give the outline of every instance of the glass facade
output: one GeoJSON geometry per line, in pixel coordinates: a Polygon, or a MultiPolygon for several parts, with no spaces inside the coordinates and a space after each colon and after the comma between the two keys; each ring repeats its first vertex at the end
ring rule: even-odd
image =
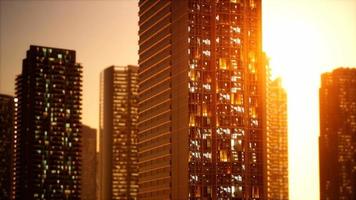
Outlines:
{"type": "Polygon", "coordinates": [[[262,164],[262,104],[261,100],[263,88],[259,80],[263,71],[258,67],[259,41],[259,14],[256,1],[218,1],[214,2],[204,1],[189,1],[189,9],[188,40],[189,68],[188,72],[189,80],[188,86],[189,94],[189,198],[241,199],[247,196],[254,199],[262,198],[262,178],[261,174],[262,164]]]}
{"type": "Polygon", "coordinates": [[[139,198],[146,199],[263,199],[264,195],[263,159],[264,154],[263,150],[265,130],[265,69],[262,61],[261,40],[261,0],[213,0],[183,0],[181,1],[140,1],[139,59],[140,99],[139,110],[140,114],[139,131],[139,166],[140,171],[139,184],[139,198]]]}
{"type": "Polygon", "coordinates": [[[16,95],[18,99],[18,104],[16,116],[16,125],[14,143],[14,147],[13,186],[12,197],[18,199],[80,199],[81,151],[81,109],[82,67],[75,63],[75,51],[55,48],[36,46],[31,46],[27,52],[27,56],[23,61],[22,74],[17,77],[16,84],[16,95]]]}
{"type": "Polygon", "coordinates": [[[321,87],[319,91],[320,97],[320,130],[319,145],[320,167],[320,200],[335,199],[335,200],[348,199],[356,199],[356,112],[356,69],[344,68],[339,68],[330,73],[324,73],[321,78],[321,87]]]}

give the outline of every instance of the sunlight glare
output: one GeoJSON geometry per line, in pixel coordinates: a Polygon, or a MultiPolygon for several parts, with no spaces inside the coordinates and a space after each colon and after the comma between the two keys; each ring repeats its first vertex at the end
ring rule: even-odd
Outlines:
{"type": "MultiPolygon", "coordinates": [[[[311,172],[318,172],[318,162],[314,159],[318,156],[317,148],[312,150],[308,147],[317,145],[318,141],[318,130],[314,124],[319,124],[318,119],[318,113],[313,111],[318,107],[317,89],[319,84],[320,70],[318,66],[318,60],[322,59],[323,38],[319,38],[323,35],[311,24],[306,22],[306,20],[297,19],[292,21],[287,17],[283,19],[279,19],[276,23],[272,25],[273,29],[265,28],[264,36],[269,39],[264,41],[265,50],[270,58],[270,65],[272,68],[272,77],[281,76],[283,80],[283,84],[288,93],[288,113],[289,157],[294,159],[289,159],[289,175],[290,187],[294,188],[293,193],[301,193],[318,194],[319,188],[318,179],[318,175],[311,172]],[[309,187],[301,186],[299,177],[306,177],[305,181],[309,187]]],[[[291,191],[289,196],[295,196],[291,191]]]]}

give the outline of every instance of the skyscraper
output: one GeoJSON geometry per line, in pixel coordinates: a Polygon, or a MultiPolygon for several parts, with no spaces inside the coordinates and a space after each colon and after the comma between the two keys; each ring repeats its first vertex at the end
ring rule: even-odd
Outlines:
{"type": "Polygon", "coordinates": [[[96,142],[97,138],[96,133],[96,129],[91,128],[85,125],[82,125],[82,169],[81,180],[82,184],[81,188],[82,200],[96,200],[96,181],[97,161],[96,142]]]}
{"type": "Polygon", "coordinates": [[[101,74],[100,103],[100,164],[101,192],[101,200],[112,199],[137,199],[138,186],[137,183],[138,177],[137,154],[137,133],[138,111],[137,104],[138,99],[137,95],[138,91],[138,87],[137,66],[133,66],[129,65],[124,67],[112,66],[104,70],[101,74]]]}
{"type": "Polygon", "coordinates": [[[14,184],[11,198],[22,199],[80,199],[81,153],[81,102],[82,66],[76,63],[76,53],[72,50],[38,46],[31,45],[26,57],[23,61],[22,73],[16,78],[16,95],[18,99],[18,106],[14,145],[14,161],[13,178],[14,184]]]}
{"type": "Polygon", "coordinates": [[[139,199],[265,199],[264,178],[264,140],[266,128],[265,109],[265,70],[262,51],[261,26],[261,0],[203,0],[155,1],[139,0],[139,132],[138,136],[139,162],[139,199]]]}
{"type": "Polygon", "coordinates": [[[324,73],[321,77],[321,87],[319,92],[320,96],[320,132],[319,143],[320,165],[320,200],[347,200],[356,199],[356,69],[344,68],[339,68],[329,73],[324,73]]]}
{"type": "Polygon", "coordinates": [[[14,118],[15,108],[14,97],[12,96],[0,94],[0,199],[10,199],[11,173],[11,166],[12,144],[12,140],[14,136],[14,118]]]}
{"type": "Polygon", "coordinates": [[[287,95],[285,90],[283,89],[281,80],[282,79],[278,78],[274,80],[269,82],[267,88],[267,138],[266,136],[267,144],[267,176],[267,200],[289,200],[288,183],[288,137],[287,114],[287,95]]]}

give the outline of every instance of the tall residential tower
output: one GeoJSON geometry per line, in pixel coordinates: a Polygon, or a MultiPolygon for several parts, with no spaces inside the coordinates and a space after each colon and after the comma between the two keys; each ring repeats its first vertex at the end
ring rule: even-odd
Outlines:
{"type": "Polygon", "coordinates": [[[347,200],[356,199],[356,69],[344,68],[339,68],[330,73],[324,73],[321,78],[320,99],[320,132],[319,143],[320,165],[320,200],[347,200]]]}
{"type": "Polygon", "coordinates": [[[261,0],[170,0],[166,1],[154,0],[139,0],[139,132],[138,136],[139,164],[139,199],[265,199],[264,176],[264,168],[266,119],[265,114],[265,70],[262,51],[261,24],[261,0]]]}
{"type": "Polygon", "coordinates": [[[16,95],[18,99],[18,105],[14,145],[14,161],[13,178],[14,184],[12,194],[12,198],[29,200],[34,199],[80,199],[81,153],[81,105],[82,83],[82,66],[76,63],[76,53],[72,50],[38,46],[31,46],[27,52],[27,56],[23,61],[22,73],[16,78],[16,95]]]}
{"type": "Polygon", "coordinates": [[[138,179],[137,152],[137,134],[138,112],[137,104],[138,102],[138,83],[137,66],[133,66],[129,65],[124,67],[112,66],[106,69],[101,73],[100,104],[100,158],[99,165],[100,173],[100,199],[104,200],[109,199],[137,199],[138,187],[137,183],[138,179]]]}

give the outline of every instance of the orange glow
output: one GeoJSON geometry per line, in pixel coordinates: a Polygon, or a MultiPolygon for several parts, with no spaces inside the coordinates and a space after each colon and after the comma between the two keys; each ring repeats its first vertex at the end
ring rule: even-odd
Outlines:
{"type": "Polygon", "coordinates": [[[195,116],[191,115],[190,117],[189,124],[190,127],[194,127],[195,125],[195,116]]]}
{"type": "Polygon", "coordinates": [[[271,0],[263,2],[263,41],[264,49],[271,60],[272,76],[282,76],[284,85],[288,93],[289,156],[289,185],[290,199],[295,200],[306,199],[310,200],[319,199],[319,172],[318,149],[319,121],[318,91],[321,73],[340,66],[356,66],[356,23],[356,1],[351,0],[339,1],[328,1],[314,0],[310,1],[300,0],[271,0]]]}
{"type": "Polygon", "coordinates": [[[227,69],[227,66],[226,59],[222,58],[219,58],[219,65],[220,69],[227,69]]]}
{"type": "MultiPolygon", "coordinates": [[[[318,92],[320,73],[338,66],[356,66],[356,0],[263,0],[263,48],[271,59],[271,66],[273,70],[273,76],[281,75],[288,94],[289,140],[290,200],[319,200],[319,189],[317,137],[319,133],[318,108],[318,92]]],[[[0,1],[1,43],[0,91],[4,93],[13,94],[15,75],[19,74],[24,52],[30,43],[69,48],[77,50],[77,60],[85,66],[83,82],[83,122],[91,127],[98,128],[99,110],[99,74],[106,67],[113,64],[119,65],[136,64],[138,57],[138,8],[136,0],[116,1],[0,1]]],[[[237,94],[234,98],[236,104],[240,105],[243,101],[242,94],[237,94]]],[[[231,61],[230,66],[236,69],[238,63],[231,61]]],[[[208,77],[207,83],[212,82],[208,77]]],[[[230,0],[236,2],[239,0],[230,0]]]]}
{"type": "Polygon", "coordinates": [[[204,117],[208,116],[207,105],[208,104],[203,104],[203,116],[206,116],[204,117]]]}

